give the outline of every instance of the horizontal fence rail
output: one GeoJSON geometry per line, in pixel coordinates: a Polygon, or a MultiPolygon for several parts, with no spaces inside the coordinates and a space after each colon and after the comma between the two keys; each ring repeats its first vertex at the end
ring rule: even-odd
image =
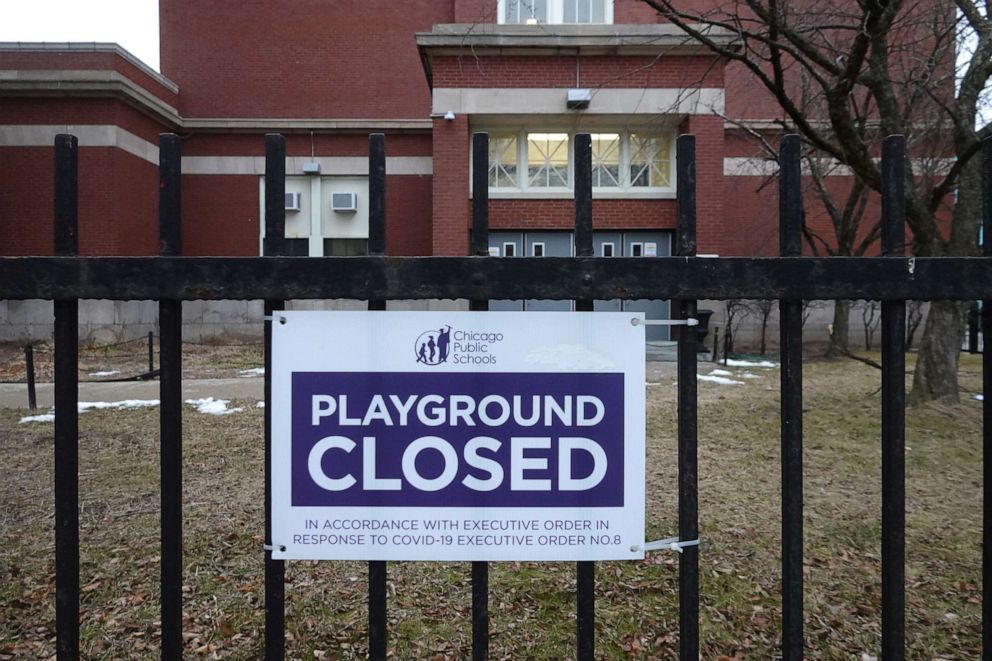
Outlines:
{"type": "Polygon", "coordinates": [[[992,277],[992,260],[982,257],[875,258],[841,257],[724,258],[662,257],[658,258],[536,257],[493,258],[467,257],[0,257],[0,299],[103,299],[120,300],[175,299],[181,300],[350,298],[355,299],[574,299],[578,293],[583,299],[737,299],[977,300],[987,296],[992,277]]]}

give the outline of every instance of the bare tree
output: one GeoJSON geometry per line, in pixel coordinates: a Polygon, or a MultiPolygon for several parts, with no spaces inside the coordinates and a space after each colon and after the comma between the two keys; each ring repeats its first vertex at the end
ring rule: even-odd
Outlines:
{"type": "Polygon", "coordinates": [[[906,334],[906,348],[907,352],[912,350],[915,336],[923,319],[923,301],[907,301],[906,334]]]}
{"type": "Polygon", "coordinates": [[[870,352],[873,347],[873,340],[881,319],[880,316],[880,307],[878,301],[866,301],[861,313],[863,325],[865,350],[870,352]]]}
{"type": "Polygon", "coordinates": [[[760,299],[753,302],[754,315],[758,318],[760,326],[760,337],[759,354],[765,355],[767,346],[766,339],[769,320],[772,312],[777,306],[777,300],[760,299]]]}
{"type": "MultiPolygon", "coordinates": [[[[681,3],[676,0],[642,0],[705,47],[745,70],[778,103],[787,129],[798,131],[821,158],[834,160],[849,169],[857,181],[877,192],[882,184],[877,154],[884,135],[905,134],[913,158],[907,163],[906,210],[914,255],[976,255],[977,222],[980,214],[980,176],[977,157],[981,140],[992,135],[990,124],[975,128],[983,92],[992,73],[992,6],[969,1],[910,3],[903,0],[852,3],[835,0],[814,3],[807,0],[734,0],[706,5],[681,3]],[[970,57],[957,61],[957,47],[966,41],[970,46],[970,57]],[[713,35],[735,34],[736,42],[729,46],[713,35]],[[947,202],[956,193],[953,208],[947,202]]],[[[926,322],[910,402],[958,398],[957,363],[964,330],[964,306],[954,302],[933,302],[926,322]]]]}

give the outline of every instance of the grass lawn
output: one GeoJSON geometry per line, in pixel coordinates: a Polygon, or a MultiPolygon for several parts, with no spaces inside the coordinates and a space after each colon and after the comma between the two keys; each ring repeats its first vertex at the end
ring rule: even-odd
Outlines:
{"type": "MultiPolygon", "coordinates": [[[[743,378],[743,369],[728,368],[744,386],[700,381],[699,470],[701,549],[701,637],[703,658],[770,659],[777,655],[780,636],[780,495],[778,369],[751,369],[758,378],[743,378]]],[[[880,373],[862,363],[810,362],[805,369],[805,616],[808,659],[862,659],[862,654],[877,655],[880,643],[880,373]]],[[[981,404],[970,396],[981,389],[981,362],[962,355],[962,405],[915,408],[907,413],[907,659],[975,659],[981,655],[981,404]]],[[[262,658],[263,599],[262,580],[262,411],[246,400],[240,413],[214,417],[186,408],[184,448],[185,581],[183,587],[187,657],[262,658]]],[[[84,413],[80,419],[82,653],[88,659],[158,658],[158,408],[84,413]]],[[[52,423],[18,424],[23,411],[0,410],[0,456],[4,470],[0,493],[0,658],[48,658],[54,654],[52,423]]],[[[601,657],[678,658],[677,555],[658,551],[644,561],[597,564],[597,649],[601,657]]],[[[501,563],[492,565],[490,583],[492,658],[574,658],[574,564],[501,563]]],[[[287,562],[287,658],[304,660],[362,658],[366,655],[366,564],[355,562],[287,562]]],[[[389,646],[394,658],[466,658],[470,652],[470,571],[467,563],[389,563],[389,646]]],[[[647,387],[647,539],[672,536],[677,529],[675,387],[670,377],[647,387]]]]}

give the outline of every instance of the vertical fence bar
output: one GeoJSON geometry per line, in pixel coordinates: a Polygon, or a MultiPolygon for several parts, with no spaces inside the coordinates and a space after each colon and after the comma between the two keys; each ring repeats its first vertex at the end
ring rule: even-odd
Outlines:
{"type": "MultiPolygon", "coordinates": [[[[178,300],[160,300],[159,305],[160,349],[160,401],[161,557],[161,607],[162,639],[161,658],[171,660],[182,659],[182,376],[182,303],[178,300]]],[[[181,254],[181,143],[177,134],[163,133],[159,139],[159,212],[160,256],[176,256],[181,254]]],[[[149,331],[149,372],[154,370],[153,333],[149,331]]]]}
{"type": "MultiPolygon", "coordinates": [[[[79,536],[78,479],[78,300],[55,300],[54,304],[55,376],[54,403],[55,407],[54,474],[55,509],[56,617],[56,639],[57,655],[60,661],[79,658],[79,536]]],[[[54,209],[54,253],[58,256],[76,256],[78,252],[78,142],[75,136],[60,134],[55,138],[54,209]]]]}
{"type": "MultiPolygon", "coordinates": [[[[583,257],[593,256],[592,180],[591,157],[591,135],[586,133],[575,134],[574,154],[574,198],[575,210],[574,239],[576,256],[583,257]]],[[[576,565],[577,616],[576,623],[577,645],[577,658],[582,661],[595,659],[595,563],[591,561],[578,561],[576,565]]],[[[581,312],[593,312],[594,302],[588,299],[575,300],[575,310],[581,312]]]]}
{"type": "Polygon", "coordinates": [[[37,408],[37,403],[33,351],[33,345],[29,343],[25,347],[25,354],[28,403],[29,409],[33,411],[37,408]]]}
{"type": "MultiPolygon", "coordinates": [[[[470,253],[477,256],[487,256],[489,240],[488,231],[488,163],[489,138],[487,133],[475,133],[472,137],[473,176],[472,181],[472,225],[470,253]]],[[[476,561],[471,563],[472,583],[472,661],[484,661],[488,658],[489,636],[489,617],[488,602],[489,580],[489,566],[487,561],[476,561]]],[[[489,300],[471,300],[470,311],[489,311],[489,300]]]]}
{"type": "MultiPolygon", "coordinates": [[[[368,249],[369,255],[384,256],[386,252],[386,175],[385,136],[381,133],[369,134],[369,236],[368,249]]],[[[369,658],[377,661],[386,659],[388,638],[387,615],[387,562],[374,560],[368,563],[368,607],[369,611],[368,632],[369,658]]],[[[368,300],[368,310],[382,311],[386,309],[386,300],[368,300]]]]}
{"type": "MultiPolygon", "coordinates": [[[[779,303],[780,313],[781,407],[782,559],[783,657],[784,661],[801,661],[803,657],[803,476],[802,453],[803,448],[802,337],[802,301],[782,299],[779,303]]],[[[803,215],[800,158],[801,143],[799,135],[783,136],[779,157],[779,189],[780,255],[784,257],[800,256],[803,215]]]]}
{"type": "MultiPolygon", "coordinates": [[[[148,370],[147,370],[150,374],[154,369],[154,332],[149,330],[147,338],[148,370]]],[[[161,208],[160,210],[160,223],[161,221],[161,208]]],[[[161,151],[160,153],[160,161],[161,159],[161,151]]],[[[160,194],[162,192],[160,188],[160,194]]],[[[161,171],[160,176],[161,178],[161,171]]]]}
{"type": "MultiPolygon", "coordinates": [[[[992,583],[989,579],[989,572],[992,568],[992,404],[989,397],[992,392],[992,360],[990,356],[989,339],[992,335],[992,297],[983,300],[981,313],[983,341],[983,529],[982,558],[983,562],[982,637],[983,661],[992,661],[992,583]]],[[[992,195],[992,137],[983,140],[982,185],[983,211],[982,229],[983,235],[983,253],[985,257],[992,257],[992,195]]]]}
{"type": "MultiPolygon", "coordinates": [[[[905,307],[905,301],[890,301],[882,303],[882,563],[882,657],[887,661],[898,661],[904,658],[905,544],[905,307]]],[[[883,257],[903,257],[905,238],[905,137],[897,135],[884,138],[882,154],[882,212],[881,243],[883,257]]]]}
{"type": "MultiPolygon", "coordinates": [[[[697,357],[694,327],[681,326],[678,335],[677,355],[678,387],[677,401],[678,419],[678,493],[679,537],[681,541],[698,540],[697,433],[697,357]]],[[[696,256],[696,190],[695,135],[680,135],[677,141],[677,255],[684,257],[696,256]]],[[[680,661],[699,661],[699,546],[688,546],[679,557],[680,661]]],[[[697,302],[693,300],[677,301],[680,319],[695,318],[697,302]]]]}
{"type": "MultiPolygon", "coordinates": [[[[285,138],[279,134],[266,134],[265,153],[265,236],[263,250],[265,256],[278,256],[284,252],[285,222],[285,138]]],[[[273,559],[271,549],[266,549],[264,553],[265,577],[265,658],[269,661],[283,661],[285,653],[284,600],[285,595],[284,578],[285,572],[284,561],[273,559]]],[[[272,299],[264,301],[264,316],[265,373],[264,384],[265,406],[264,418],[265,438],[265,545],[272,546],[271,473],[272,439],[272,324],[271,317],[274,311],[283,309],[285,301],[272,299]]]]}

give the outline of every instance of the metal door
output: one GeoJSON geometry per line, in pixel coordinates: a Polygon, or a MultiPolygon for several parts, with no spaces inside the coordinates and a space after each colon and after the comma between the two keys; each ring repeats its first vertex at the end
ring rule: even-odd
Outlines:
{"type": "MultiPolygon", "coordinates": [[[[634,231],[623,233],[623,255],[630,257],[660,257],[671,256],[671,234],[666,232],[634,231]]],[[[670,314],[670,306],[668,300],[659,300],[640,299],[624,301],[623,311],[644,312],[647,319],[668,319],[670,314]]],[[[646,338],[647,342],[656,341],[668,341],[670,337],[669,328],[665,326],[646,326],[646,338]]]]}
{"type": "MultiPolygon", "coordinates": [[[[523,255],[524,235],[519,232],[489,232],[489,241],[490,255],[500,257],[515,257],[523,255]]],[[[505,299],[501,300],[490,300],[488,308],[492,311],[521,311],[525,308],[523,300],[514,300],[505,299]]]]}
{"type": "MultiPolygon", "coordinates": [[[[524,241],[527,257],[572,257],[572,234],[568,232],[535,232],[524,234],[524,241]]],[[[524,302],[524,311],[572,311],[572,300],[561,301],[529,299],[524,302]]]]}

